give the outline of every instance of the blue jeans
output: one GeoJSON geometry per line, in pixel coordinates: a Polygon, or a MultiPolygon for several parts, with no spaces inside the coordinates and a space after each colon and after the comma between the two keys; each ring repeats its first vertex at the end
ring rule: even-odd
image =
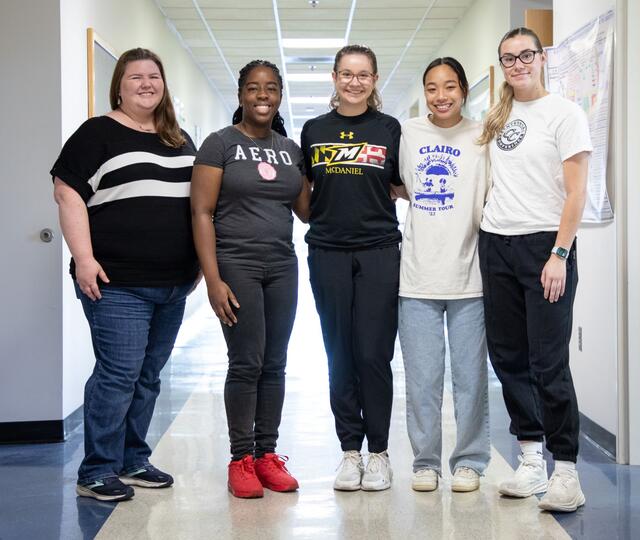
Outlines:
{"type": "Polygon", "coordinates": [[[145,440],[160,387],[159,374],[171,354],[184,312],[186,296],[193,283],[171,287],[124,287],[108,286],[101,289],[102,299],[94,302],[81,292],[76,284],[76,293],[81,302],[90,328],[96,362],[93,372],[85,386],[84,407],[85,457],[78,470],[78,483],[83,484],[129,472],[148,464],[151,451],[145,440]]]}
{"type": "Polygon", "coordinates": [[[405,366],[407,402],[407,421],[409,436],[414,454],[413,470],[432,469],[441,474],[442,430],[442,407],[445,365],[444,315],[446,311],[454,407],[457,430],[456,445],[448,463],[452,472],[459,466],[469,467],[482,475],[490,459],[487,357],[483,304],[483,298],[448,300],[432,300],[400,297],[399,302],[399,335],[405,366]]]}

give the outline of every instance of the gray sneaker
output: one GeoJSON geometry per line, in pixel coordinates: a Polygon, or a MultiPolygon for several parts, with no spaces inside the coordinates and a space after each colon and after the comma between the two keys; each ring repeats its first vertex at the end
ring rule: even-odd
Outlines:
{"type": "Polygon", "coordinates": [[[385,450],[384,452],[378,453],[370,453],[368,461],[362,478],[361,489],[367,491],[380,491],[390,488],[393,475],[388,454],[385,450]]]}
{"type": "Polygon", "coordinates": [[[574,512],[579,507],[585,504],[586,500],[580,485],[577,470],[555,470],[548,483],[547,493],[541,499],[538,504],[539,508],[550,511],[565,512],[574,512]]]}
{"type": "Polygon", "coordinates": [[[364,468],[362,457],[359,451],[345,451],[341,462],[338,469],[338,473],[334,482],[334,489],[341,491],[355,491],[360,489],[364,468]]]}
{"type": "Polygon", "coordinates": [[[518,456],[520,463],[512,478],[501,483],[499,487],[499,492],[504,495],[524,498],[536,494],[542,493],[546,491],[548,482],[546,467],[546,461],[542,457],[536,458],[526,457],[522,456],[518,456]]]}
{"type": "Polygon", "coordinates": [[[131,499],[134,495],[134,490],[120,481],[117,477],[108,477],[91,483],[82,485],[78,484],[76,487],[77,496],[94,498],[101,501],[116,502],[131,499]]]}

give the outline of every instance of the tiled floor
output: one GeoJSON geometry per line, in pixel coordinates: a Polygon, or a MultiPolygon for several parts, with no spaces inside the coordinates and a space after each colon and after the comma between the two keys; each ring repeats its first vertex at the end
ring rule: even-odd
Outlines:
{"type": "MultiPolygon", "coordinates": [[[[516,446],[506,431],[507,421],[497,380],[491,379],[492,461],[478,493],[452,494],[449,488],[449,474],[435,493],[417,493],[410,490],[411,454],[404,419],[404,376],[399,348],[393,362],[395,394],[390,451],[395,474],[392,489],[379,493],[337,493],[330,488],[340,456],[328,403],[327,373],[319,326],[305,276],[304,260],[301,256],[301,290],[299,310],[290,349],[286,399],[278,451],[291,457],[290,468],[302,485],[296,494],[267,493],[262,500],[238,500],[226,492],[228,446],[222,392],[227,357],[221,332],[204,303],[203,290],[198,290],[200,307],[184,326],[174,354],[163,375],[163,387],[149,437],[155,448],[153,462],[176,476],[174,488],[154,491],[138,488],[134,500],[116,505],[75,497],[75,473],[82,455],[82,431],[80,427],[64,444],[0,447],[0,540],[27,539],[149,539],[343,539],[432,538],[512,539],[547,538],[631,539],[640,535],[640,467],[617,466],[583,439],[579,470],[588,505],[571,515],[552,515],[538,511],[535,498],[516,500],[498,496],[496,483],[516,465],[516,446]]],[[[444,426],[444,455],[451,451],[455,435],[450,394],[446,392],[444,426]]]]}

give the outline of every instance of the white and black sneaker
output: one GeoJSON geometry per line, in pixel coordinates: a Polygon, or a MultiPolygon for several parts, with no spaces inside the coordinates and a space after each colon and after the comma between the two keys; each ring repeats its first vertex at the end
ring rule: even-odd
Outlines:
{"type": "Polygon", "coordinates": [[[147,488],[163,488],[171,486],[173,484],[174,480],[172,476],[159,470],[152,465],[149,464],[131,472],[120,476],[121,482],[127,485],[132,485],[147,488]]]}
{"type": "Polygon", "coordinates": [[[120,481],[118,477],[109,477],[99,480],[97,480],[89,484],[82,485],[78,484],[76,487],[76,492],[78,496],[93,498],[102,501],[107,501],[116,502],[131,499],[134,495],[134,489],[120,481]]]}

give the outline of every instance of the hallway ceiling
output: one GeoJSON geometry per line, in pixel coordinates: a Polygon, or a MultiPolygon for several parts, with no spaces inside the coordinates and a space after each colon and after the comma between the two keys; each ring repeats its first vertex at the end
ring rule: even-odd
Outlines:
{"type": "Polygon", "coordinates": [[[168,21],[231,113],[237,107],[237,79],[240,68],[253,59],[265,59],[276,63],[286,77],[283,100],[280,110],[285,119],[287,129],[296,139],[305,120],[328,110],[328,100],[333,88],[330,77],[334,54],[343,44],[335,43],[323,48],[310,48],[308,44],[288,46],[287,39],[330,39],[368,45],[377,54],[380,77],[378,87],[382,94],[385,111],[392,112],[440,46],[447,38],[474,0],[318,0],[314,8],[310,0],[154,0],[168,21]],[[312,78],[325,80],[304,81],[299,79],[312,78]]]}

